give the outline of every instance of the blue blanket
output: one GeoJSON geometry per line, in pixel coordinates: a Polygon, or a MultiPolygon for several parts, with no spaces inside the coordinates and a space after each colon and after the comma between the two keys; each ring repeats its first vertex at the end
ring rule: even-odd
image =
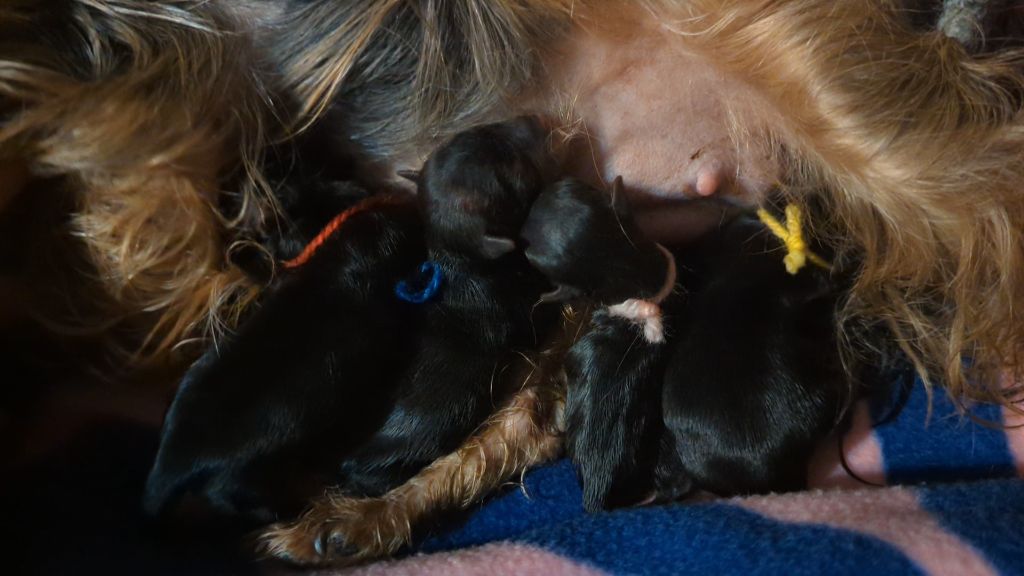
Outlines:
{"type": "Polygon", "coordinates": [[[410,558],[357,568],[352,573],[385,574],[725,574],[815,574],[1024,574],[1024,481],[1018,477],[1024,468],[1024,431],[1013,427],[1024,421],[1009,410],[994,406],[974,406],[966,416],[938,391],[930,415],[924,386],[917,380],[902,394],[871,399],[860,405],[852,427],[842,438],[826,441],[809,472],[813,489],[800,493],[728,499],[701,498],[691,502],[594,514],[583,512],[579,486],[571,466],[564,460],[531,472],[522,483],[477,508],[461,526],[426,540],[410,558]],[[831,465],[842,449],[847,466],[831,465]]]}

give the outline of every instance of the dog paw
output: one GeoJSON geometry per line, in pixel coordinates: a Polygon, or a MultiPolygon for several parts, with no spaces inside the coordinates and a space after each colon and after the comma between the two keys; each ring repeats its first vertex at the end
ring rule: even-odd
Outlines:
{"type": "Polygon", "coordinates": [[[409,523],[400,519],[404,516],[392,503],[379,499],[358,499],[339,497],[327,497],[317,503],[299,519],[293,522],[276,524],[266,529],[260,537],[260,547],[267,555],[300,565],[345,564],[391,555],[404,545],[409,544],[409,523]]]}
{"type": "Polygon", "coordinates": [[[296,522],[271,525],[260,537],[261,548],[268,555],[297,565],[312,565],[342,563],[357,560],[360,552],[346,542],[344,533],[343,524],[327,521],[317,523],[301,520],[296,522]]]}

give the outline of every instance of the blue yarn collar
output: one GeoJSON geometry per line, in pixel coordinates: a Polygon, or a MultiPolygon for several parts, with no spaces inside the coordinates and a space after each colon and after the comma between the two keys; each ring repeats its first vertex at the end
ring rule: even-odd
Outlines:
{"type": "Polygon", "coordinates": [[[415,304],[425,303],[433,299],[441,288],[444,278],[443,272],[440,266],[434,262],[429,260],[422,263],[418,269],[415,277],[409,280],[403,280],[398,282],[395,287],[395,294],[400,300],[415,304]]]}

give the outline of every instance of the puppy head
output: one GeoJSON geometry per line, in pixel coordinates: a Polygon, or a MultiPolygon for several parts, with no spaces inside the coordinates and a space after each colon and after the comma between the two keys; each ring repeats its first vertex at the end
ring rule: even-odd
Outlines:
{"type": "Polygon", "coordinates": [[[556,285],[556,290],[546,295],[544,300],[562,300],[574,297],[583,297],[606,303],[653,295],[661,288],[665,280],[666,266],[665,257],[653,242],[644,236],[634,221],[626,203],[621,178],[615,179],[610,195],[575,179],[566,178],[548,187],[535,201],[520,235],[526,245],[525,254],[529,262],[556,285]]]}
{"type": "Polygon", "coordinates": [[[462,132],[432,154],[419,174],[401,174],[417,183],[421,204],[429,227],[428,238],[432,248],[455,252],[484,259],[494,259],[514,251],[516,238],[530,207],[553,168],[553,160],[547,151],[547,134],[535,117],[522,117],[506,122],[481,126],[462,132]]]}

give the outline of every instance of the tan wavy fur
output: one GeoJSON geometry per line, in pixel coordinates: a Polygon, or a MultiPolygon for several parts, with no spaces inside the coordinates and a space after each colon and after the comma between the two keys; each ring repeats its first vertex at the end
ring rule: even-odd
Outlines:
{"type": "MultiPolygon", "coordinates": [[[[231,191],[252,198],[248,211],[261,199],[254,162],[265,140],[265,90],[258,80],[251,42],[234,16],[214,3],[179,0],[148,4],[123,0],[78,0],[49,3],[26,1],[5,2],[0,11],[0,157],[26,164],[35,178],[75,192],[68,230],[90,253],[91,269],[85,269],[73,291],[80,296],[90,286],[101,289],[71,305],[36,310],[36,315],[61,332],[104,331],[117,324],[131,324],[133,336],[120,344],[137,359],[160,354],[183,340],[233,319],[219,315],[255,294],[242,275],[224,265],[224,240],[231,225],[216,209],[221,193],[231,191]]],[[[31,193],[51,193],[31,186],[31,193]]]]}
{"type": "MultiPolygon", "coordinates": [[[[927,381],[943,383],[956,398],[975,397],[1011,404],[1021,393],[1019,368],[1024,329],[1016,313],[1022,302],[1022,217],[1024,213],[1024,117],[1021,112],[1024,77],[1021,52],[1010,50],[974,56],[939,32],[916,30],[894,0],[804,1],[654,0],[642,3],[644,8],[685,46],[755,89],[766,108],[766,136],[785,164],[783,188],[798,201],[807,190],[823,190],[834,221],[818,223],[819,232],[830,236],[844,259],[857,259],[862,267],[852,294],[844,309],[842,331],[850,357],[863,346],[854,341],[871,326],[884,325],[927,381]]],[[[463,104],[485,118],[492,108],[512,105],[511,94],[541,79],[537,70],[549,45],[572,26],[623,27],[638,10],[615,2],[558,0],[457,3],[465,13],[486,15],[460,28],[474,67],[446,67],[444,42],[429,25],[403,53],[415,63],[412,86],[428,80],[439,69],[448,72],[438,87],[455,96],[440,99],[434,90],[402,103],[418,113],[398,122],[382,140],[386,151],[452,131],[466,121],[463,104]]],[[[360,77],[361,57],[378,63],[388,48],[365,41],[362,48],[338,51],[346,57],[300,75],[323,76],[314,84],[333,88],[304,92],[307,112],[323,109],[322,101],[342,94],[346,81],[372,83],[373,75],[386,76],[380,67],[360,77]]],[[[415,15],[401,15],[401,5],[391,5],[393,21],[381,12],[374,21],[416,29],[415,15]]],[[[375,29],[365,27],[351,38],[372,39],[375,29]]],[[[759,134],[747,126],[736,139],[759,134]]]]}
{"type": "MultiPolygon", "coordinates": [[[[765,132],[787,167],[783,185],[797,199],[807,190],[823,189],[835,221],[817,223],[862,270],[844,312],[843,330],[852,351],[863,326],[885,325],[928,380],[942,383],[955,394],[1012,402],[1021,388],[1002,384],[1018,380],[1024,329],[1017,314],[1021,301],[1023,135],[1021,54],[1012,50],[973,55],[938,33],[913,29],[896,0],[800,1],[651,0],[643,3],[571,0],[362,1],[318,4],[254,22],[261,26],[276,18],[278,35],[272,43],[285,89],[298,99],[296,128],[304,128],[338,104],[350,113],[353,138],[382,157],[420,154],[440,138],[470,124],[508,114],[527,92],[544,91],[544,55],[575,26],[616,26],[627,12],[646,10],[690,49],[755,89],[767,109],[765,132]]],[[[21,0],[0,7],[0,155],[29,163],[33,175],[59,176],[78,192],[72,230],[87,246],[114,317],[145,318],[144,350],[163,350],[219,321],[256,292],[224,259],[238,221],[262,221],[270,203],[260,193],[259,149],[277,135],[268,125],[279,112],[269,102],[263,56],[251,35],[245,2],[66,0],[53,12],[21,0]],[[222,217],[215,207],[224,191],[238,195],[245,212],[222,217]]]]}
{"type": "Polygon", "coordinates": [[[779,116],[771,128],[790,150],[789,184],[795,188],[825,186],[830,209],[842,234],[841,246],[860,257],[860,273],[844,312],[846,325],[884,322],[925,379],[944,383],[956,399],[965,394],[1009,403],[1019,395],[1020,386],[1003,387],[1002,370],[1019,375],[1024,332],[1016,312],[1024,302],[1022,231],[1024,227],[1024,115],[1020,112],[1024,86],[1024,60],[1018,51],[971,58],[959,44],[937,33],[912,32],[886,0],[859,0],[848,2],[726,2],[695,0],[678,9],[663,3],[651,6],[668,17],[665,23],[696,50],[705,50],[717,65],[752,84],[779,116]]]}

